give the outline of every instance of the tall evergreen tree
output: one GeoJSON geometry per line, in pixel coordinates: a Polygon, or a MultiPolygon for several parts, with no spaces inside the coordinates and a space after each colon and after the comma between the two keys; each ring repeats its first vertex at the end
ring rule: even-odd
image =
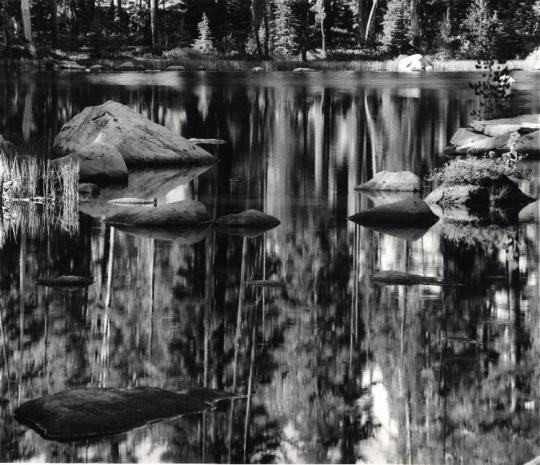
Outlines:
{"type": "Polygon", "coordinates": [[[410,48],[411,29],[410,24],[410,3],[406,0],[389,0],[383,22],[383,36],[382,41],[384,46],[393,53],[406,53],[410,48]]]}
{"type": "Polygon", "coordinates": [[[192,47],[204,53],[210,53],[215,51],[214,44],[214,39],[210,27],[209,21],[206,13],[203,13],[202,19],[198,25],[198,32],[199,34],[192,47]]]}

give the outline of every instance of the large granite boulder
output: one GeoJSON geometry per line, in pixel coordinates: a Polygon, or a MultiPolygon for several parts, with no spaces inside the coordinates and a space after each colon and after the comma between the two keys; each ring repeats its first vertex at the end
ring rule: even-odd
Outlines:
{"type": "Polygon", "coordinates": [[[103,184],[114,184],[125,183],[127,179],[128,173],[127,167],[121,154],[115,147],[107,144],[98,143],[94,143],[80,149],[70,155],[53,160],[52,164],[60,164],[69,158],[79,158],[79,181],[103,184]]]}
{"type": "Polygon", "coordinates": [[[529,114],[510,118],[481,121],[472,121],[467,128],[459,128],[451,138],[449,150],[455,153],[483,153],[491,151],[502,152],[513,150],[523,153],[540,153],[540,114],[529,114]]]}
{"type": "MultiPolygon", "coordinates": [[[[54,141],[54,151],[57,156],[76,154],[86,151],[93,144],[99,144],[113,147],[128,165],[187,164],[213,164],[216,160],[211,154],[161,125],[155,123],[124,105],[113,101],[108,101],[100,106],[87,107],[64,125],[54,141]]],[[[94,152],[98,153],[96,146],[94,152]]]]}
{"type": "Polygon", "coordinates": [[[362,226],[410,226],[431,225],[438,221],[438,217],[434,215],[427,203],[419,199],[409,199],[405,200],[383,205],[359,212],[348,219],[362,226]]]}
{"type": "Polygon", "coordinates": [[[414,72],[429,71],[433,71],[433,67],[432,63],[428,60],[421,54],[414,54],[414,55],[398,58],[397,63],[397,72],[414,72]]]}
{"type": "Polygon", "coordinates": [[[254,209],[250,209],[239,213],[226,215],[218,218],[214,221],[219,230],[228,234],[250,237],[254,237],[276,227],[280,224],[279,220],[273,216],[254,209]]]}
{"type": "Polygon", "coordinates": [[[372,191],[388,191],[397,192],[401,191],[406,192],[417,192],[421,190],[422,186],[421,178],[409,171],[396,172],[380,171],[370,180],[356,187],[355,190],[372,191]]]}
{"type": "Polygon", "coordinates": [[[209,223],[211,219],[208,214],[206,207],[201,202],[192,200],[185,200],[157,206],[159,207],[143,207],[139,206],[125,207],[121,208],[118,212],[106,218],[105,222],[112,225],[137,226],[140,227],[156,227],[199,226],[209,223]]]}

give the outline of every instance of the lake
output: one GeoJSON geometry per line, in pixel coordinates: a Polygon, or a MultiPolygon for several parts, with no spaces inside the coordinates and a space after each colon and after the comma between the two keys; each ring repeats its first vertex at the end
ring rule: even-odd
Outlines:
{"type": "MultiPolygon", "coordinates": [[[[1,327],[0,461],[95,462],[256,462],[522,464],[540,455],[540,345],[539,204],[530,204],[511,225],[478,227],[439,223],[406,231],[380,231],[355,225],[348,217],[364,209],[396,200],[391,194],[360,194],[353,189],[380,170],[409,170],[423,177],[449,160],[443,153],[455,129],[468,123],[475,101],[468,83],[479,78],[479,74],[313,73],[302,75],[287,73],[55,73],[5,71],[0,77],[0,135],[38,155],[47,154],[61,125],[87,106],[117,100],[187,138],[222,138],[228,143],[208,148],[220,161],[210,169],[162,169],[131,172],[127,189],[107,188],[98,201],[81,203],[79,221],[51,220],[33,205],[4,219],[0,231],[1,327]],[[244,394],[241,399],[220,402],[215,410],[156,423],[121,434],[80,442],[50,442],[13,419],[17,405],[38,397],[80,387],[124,388],[148,386],[177,390],[203,386],[244,394]],[[166,238],[108,227],[101,220],[107,199],[129,196],[157,198],[158,204],[187,199],[202,200],[213,218],[254,207],[280,219],[279,227],[254,237],[229,235],[210,228],[166,238]],[[378,270],[395,270],[444,278],[464,284],[460,287],[382,286],[369,279],[378,270]],[[86,288],[69,292],[36,285],[38,278],[67,274],[91,276],[95,282],[86,288]],[[277,281],[271,288],[252,285],[255,280],[277,281]]],[[[540,113],[540,74],[517,73],[511,113],[540,113]]],[[[531,180],[520,184],[525,192],[539,197],[540,159],[530,157],[531,180]]]]}

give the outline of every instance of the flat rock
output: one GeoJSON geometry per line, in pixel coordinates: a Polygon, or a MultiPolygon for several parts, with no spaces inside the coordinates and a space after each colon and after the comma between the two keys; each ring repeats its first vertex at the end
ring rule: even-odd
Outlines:
{"type": "Polygon", "coordinates": [[[265,226],[274,227],[280,224],[280,222],[277,218],[254,209],[250,209],[240,213],[225,215],[215,220],[216,225],[220,227],[258,227],[265,226]]]}
{"type": "MultiPolygon", "coordinates": [[[[54,141],[54,153],[58,156],[76,154],[87,151],[89,146],[93,144],[112,147],[119,152],[126,164],[131,165],[182,164],[211,164],[216,162],[215,158],[197,145],[178,135],[163,126],[155,123],[124,105],[113,101],[108,101],[99,106],[87,107],[64,125],[54,141]]],[[[94,153],[98,156],[99,152],[95,149],[94,153]]]]}
{"type": "Polygon", "coordinates": [[[152,199],[147,199],[131,197],[125,197],[123,198],[117,198],[109,200],[108,202],[112,204],[123,205],[152,205],[156,202],[152,199]]]}
{"type": "Polygon", "coordinates": [[[304,67],[299,67],[292,70],[294,71],[292,72],[297,73],[312,72],[316,70],[310,68],[304,67]]]}
{"type": "Polygon", "coordinates": [[[122,433],[142,426],[169,419],[202,412],[213,408],[217,402],[239,397],[226,392],[209,389],[195,389],[184,392],[175,392],[158,388],[145,387],[133,389],[91,388],[76,389],[28,401],[19,406],[15,412],[16,420],[38,432],[43,438],[63,442],[72,442],[122,433]]]}
{"type": "Polygon", "coordinates": [[[166,68],[167,71],[184,71],[185,69],[185,67],[181,65],[174,65],[166,68]]]}
{"type": "Polygon", "coordinates": [[[62,275],[62,276],[43,278],[37,280],[37,284],[43,286],[47,287],[70,288],[76,289],[83,288],[90,286],[94,281],[92,278],[83,276],[71,275],[62,275]]]}
{"type": "Polygon", "coordinates": [[[217,138],[210,138],[206,139],[196,138],[190,138],[189,141],[195,144],[200,145],[220,145],[225,144],[228,142],[227,141],[217,138]]]}
{"type": "Polygon", "coordinates": [[[83,71],[87,68],[75,62],[71,61],[62,61],[57,64],[57,66],[61,69],[68,70],[83,71]]]}
{"type": "Polygon", "coordinates": [[[87,68],[91,71],[102,71],[104,69],[103,65],[97,64],[95,64],[90,66],[87,68]]]}
{"type": "Polygon", "coordinates": [[[380,171],[370,180],[356,187],[355,190],[374,191],[394,191],[417,192],[421,190],[422,184],[420,177],[409,171],[394,172],[386,171],[380,171]]]}
{"type": "Polygon", "coordinates": [[[413,226],[415,228],[422,227],[429,227],[438,221],[438,217],[432,212],[427,203],[419,199],[407,199],[405,200],[383,205],[359,212],[348,219],[363,226],[396,227],[400,228],[413,226]]]}
{"type": "Polygon", "coordinates": [[[385,271],[380,271],[372,275],[370,278],[375,283],[387,285],[403,285],[407,286],[416,285],[454,286],[459,286],[459,284],[439,278],[433,277],[429,277],[392,270],[385,271]]]}
{"type": "Polygon", "coordinates": [[[459,128],[453,136],[450,142],[451,150],[456,153],[480,153],[490,151],[502,152],[510,150],[512,144],[518,152],[525,153],[536,153],[540,152],[540,114],[526,114],[510,118],[498,119],[482,121],[472,121],[468,128],[459,128]],[[517,132],[517,138],[514,142],[508,143],[512,140],[517,132]]]}
{"type": "Polygon", "coordinates": [[[206,207],[201,202],[192,200],[186,200],[158,206],[145,208],[135,207],[125,207],[125,209],[113,215],[106,218],[105,222],[112,225],[119,225],[145,227],[162,227],[185,226],[198,226],[211,222],[206,207]]]}

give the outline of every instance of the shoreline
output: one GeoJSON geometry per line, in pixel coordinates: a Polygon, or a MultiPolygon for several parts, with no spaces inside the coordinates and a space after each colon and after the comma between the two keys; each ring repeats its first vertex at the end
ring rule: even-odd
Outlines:
{"type": "MultiPolygon", "coordinates": [[[[397,59],[375,60],[316,60],[304,62],[297,60],[277,60],[237,59],[213,56],[196,58],[178,57],[127,57],[95,59],[76,57],[67,57],[63,60],[54,60],[50,58],[36,59],[23,58],[13,59],[0,59],[0,67],[11,69],[91,71],[87,68],[93,65],[101,65],[103,69],[94,71],[167,71],[168,67],[182,66],[187,71],[220,71],[224,72],[241,71],[245,72],[260,68],[259,72],[284,71],[292,71],[298,68],[314,71],[385,72],[397,72],[397,59]],[[133,64],[133,69],[123,69],[119,66],[128,62],[133,64]],[[74,63],[79,69],[70,69],[61,63],[74,63]]],[[[433,72],[480,72],[484,71],[476,68],[477,60],[438,60],[427,58],[433,65],[433,72]]],[[[505,63],[510,71],[540,72],[540,69],[534,69],[535,63],[525,60],[511,60],[505,63]]]]}

